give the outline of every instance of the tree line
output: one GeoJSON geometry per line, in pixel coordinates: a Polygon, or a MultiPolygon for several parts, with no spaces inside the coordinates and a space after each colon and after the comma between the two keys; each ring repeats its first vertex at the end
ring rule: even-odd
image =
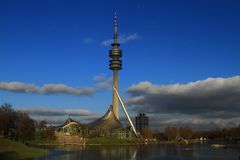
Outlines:
{"type": "MultiPolygon", "coordinates": [[[[36,121],[30,118],[28,114],[19,111],[15,111],[10,103],[5,103],[0,106],[0,137],[11,139],[24,142],[31,140],[52,140],[56,139],[55,134],[55,127],[48,126],[46,121],[36,121]]],[[[149,127],[143,129],[142,134],[144,138],[156,137],[159,140],[167,140],[171,141],[172,140],[185,139],[190,140],[195,139],[206,138],[212,140],[236,141],[240,141],[240,125],[237,127],[226,128],[220,129],[215,129],[204,131],[193,131],[192,128],[187,126],[178,128],[169,126],[165,128],[163,132],[157,132],[153,133],[149,127]]]]}
{"type": "Polygon", "coordinates": [[[13,140],[25,142],[30,140],[39,139],[54,139],[54,130],[52,127],[48,127],[46,121],[42,121],[38,122],[29,117],[29,115],[20,111],[16,111],[13,109],[11,104],[7,103],[0,105],[0,137],[11,139],[13,140]]]}
{"type": "Polygon", "coordinates": [[[169,126],[165,128],[163,132],[156,132],[152,135],[155,137],[160,140],[170,140],[168,141],[174,140],[178,140],[182,138],[184,139],[191,140],[196,139],[205,138],[209,140],[213,140],[232,141],[240,141],[240,125],[236,127],[225,128],[219,129],[214,129],[198,131],[193,131],[191,127],[187,126],[178,128],[169,126]]]}

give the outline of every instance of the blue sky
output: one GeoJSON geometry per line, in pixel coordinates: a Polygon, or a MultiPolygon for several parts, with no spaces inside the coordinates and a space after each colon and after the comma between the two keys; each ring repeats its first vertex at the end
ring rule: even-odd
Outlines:
{"type": "MultiPolygon", "coordinates": [[[[95,115],[104,113],[111,102],[111,88],[107,87],[98,87],[99,83],[111,84],[109,78],[113,74],[108,68],[108,50],[112,48],[103,44],[113,37],[113,19],[114,11],[118,11],[118,32],[122,42],[120,47],[123,51],[123,68],[120,72],[119,90],[124,99],[130,99],[137,95],[132,93],[131,86],[141,87],[142,82],[148,82],[157,87],[178,84],[187,84],[210,78],[221,78],[225,80],[232,77],[238,78],[240,67],[240,18],[240,2],[236,0],[198,0],[194,1],[190,0],[150,1],[33,1],[9,1],[0,1],[0,79],[2,87],[0,91],[0,103],[10,102],[17,109],[49,109],[56,110],[79,109],[86,109],[95,115]],[[95,90],[90,95],[58,94],[39,91],[27,92],[22,88],[18,90],[11,88],[11,82],[18,82],[22,84],[32,84],[40,88],[47,84],[61,84],[76,89],[89,88],[95,90]],[[100,80],[96,81],[96,76],[100,77],[100,80]]],[[[184,121],[188,115],[193,119],[197,117],[202,120],[207,118],[202,116],[193,116],[183,112],[184,121]]],[[[148,110],[135,110],[128,106],[133,115],[141,111],[148,111],[149,115],[153,114],[148,110]]],[[[209,122],[225,120],[221,116],[208,121],[209,122]]],[[[161,109],[156,117],[163,117],[161,109]]],[[[165,112],[169,117],[174,113],[165,112]]],[[[138,104],[129,103],[134,106],[138,104]]],[[[239,101],[235,100],[238,106],[239,101]]],[[[239,82],[235,82],[238,87],[239,82]]]]}

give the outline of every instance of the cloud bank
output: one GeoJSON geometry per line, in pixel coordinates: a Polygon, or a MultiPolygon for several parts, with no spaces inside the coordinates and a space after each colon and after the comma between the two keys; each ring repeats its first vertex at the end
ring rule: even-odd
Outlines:
{"type": "MultiPolygon", "coordinates": [[[[139,35],[136,33],[132,34],[124,35],[124,34],[119,36],[118,39],[119,43],[122,44],[126,43],[130,41],[139,40],[141,38],[140,35],[139,35]]],[[[109,39],[102,41],[102,42],[101,44],[105,46],[108,46],[112,44],[113,43],[113,39],[109,39]]]]}
{"type": "Polygon", "coordinates": [[[126,90],[130,94],[130,98],[126,100],[126,104],[133,106],[133,110],[137,112],[155,113],[178,114],[194,115],[206,118],[218,118],[225,119],[232,118],[240,116],[240,76],[234,76],[236,77],[224,78],[210,78],[184,84],[158,85],[153,84],[148,81],[133,85],[126,90]]]}
{"type": "Polygon", "coordinates": [[[87,87],[85,88],[75,88],[62,84],[46,84],[41,87],[37,86],[34,84],[30,84],[19,82],[0,82],[0,90],[5,91],[15,92],[22,93],[42,94],[48,95],[57,94],[63,94],[77,96],[86,96],[91,95],[96,92],[94,88],[87,87]]]}
{"type": "Polygon", "coordinates": [[[68,109],[64,110],[52,109],[20,109],[19,111],[26,113],[27,113],[32,116],[67,116],[65,115],[72,116],[89,116],[93,114],[88,110],[86,109],[68,109]]]}
{"type": "Polygon", "coordinates": [[[240,118],[227,119],[217,118],[212,118],[208,119],[208,118],[195,117],[190,115],[178,114],[153,114],[155,115],[150,115],[150,126],[155,130],[159,130],[163,131],[167,126],[177,127],[177,128],[185,126],[189,126],[190,127],[194,130],[206,130],[220,128],[224,128],[235,127],[239,125],[239,122],[240,118]]]}
{"type": "Polygon", "coordinates": [[[63,109],[65,110],[58,109],[40,108],[29,108],[25,107],[17,110],[24,113],[26,113],[32,118],[37,121],[41,121],[43,120],[47,122],[48,124],[56,126],[61,125],[66,121],[68,117],[71,117],[73,119],[82,123],[87,123],[91,122],[89,120],[96,118],[97,116],[93,113],[87,109],[63,109]]]}
{"type": "Polygon", "coordinates": [[[101,74],[94,77],[94,81],[96,81],[96,85],[95,83],[94,87],[89,87],[75,88],[67,85],[61,84],[45,84],[42,86],[41,87],[31,83],[25,83],[16,81],[14,82],[0,82],[0,91],[6,91],[18,93],[34,94],[53,95],[57,95],[64,94],[62,95],[82,96],[87,96],[92,95],[96,92],[103,89],[107,89],[111,88],[112,84],[112,77],[107,77],[106,75],[102,74],[101,74]]]}

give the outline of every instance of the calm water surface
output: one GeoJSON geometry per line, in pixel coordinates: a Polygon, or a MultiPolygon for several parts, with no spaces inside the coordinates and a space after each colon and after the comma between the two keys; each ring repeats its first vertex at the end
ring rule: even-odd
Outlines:
{"type": "Polygon", "coordinates": [[[193,145],[152,145],[130,146],[84,146],[86,147],[78,146],[59,146],[49,147],[51,146],[44,147],[52,152],[47,156],[35,159],[36,160],[240,160],[240,147],[230,145],[225,148],[213,148],[207,144],[195,144],[193,145]]]}

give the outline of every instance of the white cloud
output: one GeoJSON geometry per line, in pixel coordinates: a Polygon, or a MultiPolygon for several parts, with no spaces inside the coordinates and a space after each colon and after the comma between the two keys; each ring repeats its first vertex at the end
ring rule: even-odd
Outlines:
{"type": "Polygon", "coordinates": [[[39,89],[40,93],[47,94],[66,94],[73,95],[77,96],[90,95],[94,93],[95,93],[95,89],[93,88],[88,87],[84,88],[75,88],[71,87],[61,84],[46,84],[41,88],[39,89]]]}
{"type": "MultiPolygon", "coordinates": [[[[45,107],[34,108],[34,109],[27,107],[21,107],[23,108],[18,110],[18,111],[26,113],[32,118],[37,121],[43,121],[41,120],[47,121],[48,124],[53,125],[61,125],[66,121],[68,117],[70,117],[74,120],[78,121],[78,122],[86,124],[100,117],[100,115],[96,115],[87,109],[63,109],[65,110],[57,109],[53,109],[45,107]]],[[[86,106],[85,108],[87,108],[86,106]]]]}
{"type": "Polygon", "coordinates": [[[239,118],[237,119],[231,119],[211,118],[205,118],[197,117],[193,115],[177,114],[179,113],[173,114],[174,113],[164,114],[158,113],[156,114],[147,114],[148,117],[149,115],[149,121],[150,125],[153,130],[159,130],[163,131],[167,126],[173,127],[177,127],[177,128],[186,126],[190,127],[194,130],[207,130],[211,129],[218,128],[235,127],[239,125],[239,118]]]}
{"type": "MultiPolygon", "coordinates": [[[[130,34],[126,35],[124,34],[119,36],[118,39],[119,43],[122,44],[129,42],[129,41],[138,40],[141,38],[137,33],[133,33],[135,34],[130,34]]],[[[113,43],[113,39],[109,39],[102,41],[102,42],[101,44],[105,46],[108,46],[112,44],[113,43]]]]}
{"type": "Polygon", "coordinates": [[[94,76],[94,79],[93,77],[94,81],[104,81],[106,79],[106,75],[102,73],[103,74],[101,74],[94,76]]]}
{"type": "Polygon", "coordinates": [[[0,90],[4,91],[8,91],[22,93],[42,94],[50,95],[53,94],[65,94],[77,96],[86,96],[95,93],[95,88],[86,87],[82,88],[75,88],[62,84],[46,84],[41,87],[39,87],[34,84],[28,84],[20,82],[0,82],[0,90]]]}
{"type": "Polygon", "coordinates": [[[235,88],[236,85],[240,85],[240,76],[235,76],[237,77],[225,78],[209,78],[205,80],[201,80],[194,82],[190,82],[186,84],[181,84],[161,85],[155,85],[147,81],[138,83],[140,84],[134,85],[133,85],[127,90],[131,93],[142,93],[140,92],[151,94],[159,94],[163,95],[164,94],[168,95],[169,94],[178,95],[182,95],[189,94],[191,91],[191,95],[206,94],[210,94],[211,92],[219,90],[225,88],[235,88]]]}
{"type": "Polygon", "coordinates": [[[84,44],[89,44],[93,42],[93,38],[91,37],[86,37],[82,40],[84,44]]]}
{"type": "Polygon", "coordinates": [[[113,42],[113,40],[112,39],[108,39],[103,41],[102,42],[101,44],[105,46],[110,46],[113,42]]]}
{"type": "Polygon", "coordinates": [[[54,109],[35,108],[36,109],[28,109],[24,108],[26,109],[20,109],[19,111],[30,114],[32,116],[62,116],[66,115],[73,116],[89,116],[93,114],[88,110],[86,109],[68,109],[64,110],[54,109]]]}
{"type": "Polygon", "coordinates": [[[93,80],[97,82],[95,86],[97,90],[104,89],[111,89],[112,87],[113,82],[113,78],[112,76],[108,76],[104,74],[101,74],[94,76],[93,80]]]}
{"type": "Polygon", "coordinates": [[[33,84],[27,84],[20,82],[0,82],[0,90],[11,91],[15,92],[30,93],[34,93],[38,92],[39,88],[33,84]]]}
{"type": "Polygon", "coordinates": [[[96,87],[99,89],[112,89],[113,79],[112,75],[111,77],[107,77],[101,81],[96,84],[96,87]]]}
{"type": "Polygon", "coordinates": [[[112,85],[112,77],[109,77],[104,74],[99,74],[101,75],[97,75],[93,78],[96,83],[93,87],[85,87],[77,88],[73,87],[63,84],[45,84],[42,86],[38,86],[32,83],[25,83],[16,81],[14,82],[0,82],[0,91],[6,91],[19,93],[34,94],[40,94],[49,95],[60,94],[76,96],[88,96],[93,94],[99,90],[112,88],[111,87],[112,85]]]}
{"type": "Polygon", "coordinates": [[[131,95],[126,101],[127,104],[133,106],[133,110],[138,112],[159,113],[177,113],[191,115],[198,115],[202,117],[209,118],[218,118],[227,119],[240,116],[240,76],[234,76],[236,77],[224,78],[209,78],[204,80],[200,80],[195,82],[190,82],[186,84],[157,85],[153,84],[149,82],[141,82],[128,88],[127,92],[131,95]]]}

